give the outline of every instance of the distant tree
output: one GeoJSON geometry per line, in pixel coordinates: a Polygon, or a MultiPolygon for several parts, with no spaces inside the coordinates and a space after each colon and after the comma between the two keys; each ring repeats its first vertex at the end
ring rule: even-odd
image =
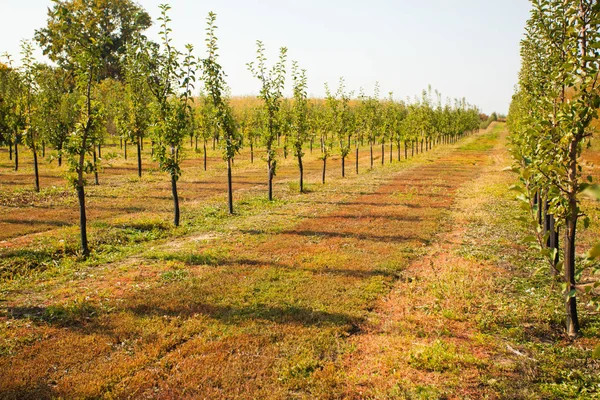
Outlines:
{"type": "Polygon", "coordinates": [[[22,133],[24,129],[26,121],[26,108],[23,102],[24,96],[23,97],[24,88],[21,76],[18,71],[12,65],[12,61],[9,55],[5,55],[7,62],[2,70],[2,79],[0,82],[2,93],[2,105],[1,109],[2,113],[1,120],[6,132],[3,139],[14,151],[14,170],[18,172],[19,164],[19,145],[22,141],[22,133]]]}
{"type": "Polygon", "coordinates": [[[40,120],[38,127],[39,132],[45,143],[51,146],[56,152],[52,157],[57,158],[59,166],[62,165],[63,153],[63,149],[67,140],[69,135],[74,132],[77,119],[79,115],[77,105],[78,94],[75,90],[75,83],[73,75],[67,71],[59,67],[52,67],[45,65],[39,65],[37,75],[39,89],[38,100],[38,111],[37,115],[40,120]]]}
{"type": "Polygon", "coordinates": [[[276,157],[276,142],[279,136],[279,126],[278,116],[283,96],[283,89],[285,81],[285,67],[287,50],[284,46],[280,50],[279,61],[269,70],[267,70],[264,44],[260,41],[257,41],[257,58],[256,65],[253,61],[247,64],[248,68],[256,78],[260,80],[261,84],[261,88],[259,98],[263,100],[263,106],[265,111],[266,127],[263,138],[265,145],[267,154],[268,176],[268,199],[273,201],[273,178],[276,173],[277,162],[276,157]]]}
{"type": "Polygon", "coordinates": [[[38,90],[35,61],[33,57],[33,48],[30,42],[26,41],[22,41],[21,46],[22,61],[21,76],[23,90],[20,92],[23,97],[21,101],[24,107],[24,123],[25,143],[32,151],[34,166],[34,188],[36,192],[40,192],[38,153],[38,137],[39,135],[38,128],[40,120],[36,117],[37,109],[37,100],[36,98],[38,90]]]}
{"type": "Polygon", "coordinates": [[[147,82],[148,78],[145,74],[146,70],[143,65],[143,59],[138,45],[129,45],[123,69],[123,89],[121,107],[117,114],[117,123],[124,134],[124,143],[130,142],[136,144],[137,156],[137,163],[138,177],[142,178],[142,151],[143,141],[148,132],[151,119],[151,95],[148,88],[147,82]]]}
{"type": "Polygon", "coordinates": [[[232,162],[241,147],[241,136],[238,131],[229,102],[226,95],[227,89],[225,78],[225,74],[218,62],[218,52],[217,38],[215,34],[216,27],[215,23],[217,15],[211,12],[206,19],[208,24],[206,41],[208,53],[208,57],[201,60],[203,77],[207,97],[212,103],[214,117],[216,125],[220,131],[220,137],[222,138],[223,158],[227,161],[228,183],[228,203],[229,213],[233,215],[232,170],[232,162]]]}
{"type": "Polygon", "coordinates": [[[308,110],[306,69],[299,69],[297,61],[292,61],[292,67],[293,89],[294,101],[293,105],[292,138],[292,143],[294,154],[298,160],[299,174],[299,189],[301,193],[304,192],[304,175],[303,160],[304,152],[303,147],[309,136],[308,110]]]}

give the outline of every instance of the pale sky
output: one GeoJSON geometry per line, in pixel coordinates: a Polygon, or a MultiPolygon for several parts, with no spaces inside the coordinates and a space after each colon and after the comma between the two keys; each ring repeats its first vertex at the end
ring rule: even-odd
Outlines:
{"type": "MultiPolygon", "coordinates": [[[[262,40],[267,48],[269,62],[276,61],[279,46],[288,46],[288,60],[298,60],[301,67],[307,69],[309,92],[312,96],[324,96],[324,82],[335,88],[340,76],[345,77],[347,89],[358,91],[362,86],[367,94],[372,93],[375,82],[379,81],[382,97],[392,90],[396,99],[416,96],[430,84],[446,97],[464,97],[488,114],[494,111],[506,114],[516,82],[519,65],[519,44],[530,7],[529,0],[423,0],[419,1],[397,0],[344,1],[306,0],[291,1],[275,0],[170,0],[174,44],[183,52],[185,43],[194,44],[198,56],[204,56],[205,17],[209,11],[216,11],[221,62],[228,76],[227,80],[233,95],[253,95],[258,93],[259,85],[246,68],[246,63],[255,59],[256,39],[262,40]]],[[[7,52],[18,58],[20,40],[32,38],[34,30],[45,25],[47,7],[51,5],[51,0],[0,0],[0,53],[7,52]]],[[[140,4],[156,19],[159,14],[158,5],[165,0],[140,0],[140,4]]],[[[157,38],[156,22],[148,34],[152,38],[157,38]]]]}

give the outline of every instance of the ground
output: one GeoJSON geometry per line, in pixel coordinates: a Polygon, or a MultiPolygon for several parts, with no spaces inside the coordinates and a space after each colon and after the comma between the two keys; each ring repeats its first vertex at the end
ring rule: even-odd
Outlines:
{"type": "MultiPolygon", "coordinates": [[[[28,190],[28,170],[0,175],[2,202],[0,313],[0,398],[347,398],[351,399],[420,398],[600,398],[600,361],[591,355],[600,342],[600,322],[593,309],[581,304],[582,336],[574,342],[564,337],[561,292],[553,285],[535,251],[522,244],[528,228],[516,220],[522,213],[509,189],[517,177],[504,169],[509,165],[504,124],[493,124],[489,129],[408,159],[390,161],[387,147],[384,166],[378,157],[374,169],[368,169],[368,151],[361,152],[359,175],[354,172],[353,157],[347,163],[346,178],[341,178],[339,159],[331,159],[327,185],[318,184],[320,163],[316,154],[307,156],[308,193],[298,194],[294,160],[283,160],[273,203],[265,201],[265,165],[258,154],[252,166],[244,152],[235,166],[236,215],[226,214],[224,169],[216,151],[212,153],[207,173],[192,151],[181,183],[184,226],[170,227],[168,180],[156,170],[138,181],[132,161],[117,160],[101,174],[101,186],[89,186],[92,256],[83,262],[77,254],[76,204],[54,165],[43,173],[42,183],[57,185],[37,195],[28,190]]],[[[593,225],[581,236],[581,253],[594,242],[600,231],[598,205],[588,203],[593,225]]],[[[590,172],[598,179],[600,171],[590,164],[590,172]]],[[[6,152],[0,168],[9,169],[6,152]]]]}

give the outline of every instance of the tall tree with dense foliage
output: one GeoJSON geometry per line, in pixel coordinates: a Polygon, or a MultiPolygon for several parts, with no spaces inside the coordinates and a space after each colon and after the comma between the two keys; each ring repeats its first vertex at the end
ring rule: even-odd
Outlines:
{"type": "Polygon", "coordinates": [[[48,8],[48,15],[47,26],[36,31],[35,38],[45,54],[53,61],[63,68],[74,71],[73,56],[78,50],[78,44],[71,41],[79,32],[94,31],[96,35],[107,39],[100,50],[100,64],[98,74],[99,81],[107,77],[121,78],[123,73],[123,60],[125,56],[127,44],[131,42],[135,35],[150,27],[152,22],[148,13],[141,7],[131,0],[53,0],[53,6],[48,8]]]}

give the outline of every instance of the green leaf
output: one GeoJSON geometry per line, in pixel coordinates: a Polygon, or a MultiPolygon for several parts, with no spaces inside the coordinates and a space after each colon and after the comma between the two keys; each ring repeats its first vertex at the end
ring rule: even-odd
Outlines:
{"type": "Polygon", "coordinates": [[[595,245],[588,251],[587,256],[588,259],[594,259],[599,257],[600,255],[600,243],[598,243],[595,245]]]}
{"type": "Polygon", "coordinates": [[[596,346],[592,353],[592,358],[595,359],[600,359],[600,344],[596,346]]]}
{"type": "Polygon", "coordinates": [[[535,236],[531,235],[527,236],[522,241],[526,243],[537,242],[537,238],[535,236]]]}
{"type": "Polygon", "coordinates": [[[595,200],[600,201],[600,185],[596,184],[590,184],[592,185],[587,185],[587,186],[582,192],[582,194],[595,200]]]}

